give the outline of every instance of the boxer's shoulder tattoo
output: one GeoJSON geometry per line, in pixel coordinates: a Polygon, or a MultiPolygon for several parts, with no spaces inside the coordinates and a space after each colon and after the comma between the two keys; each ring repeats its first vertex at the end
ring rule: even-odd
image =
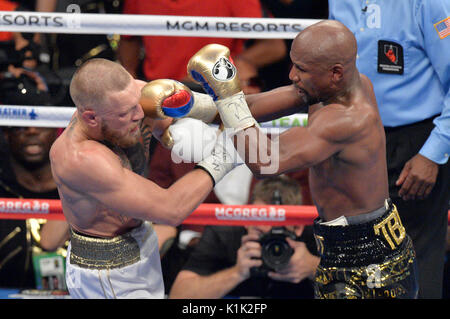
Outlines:
{"type": "Polygon", "coordinates": [[[131,169],[136,173],[142,176],[147,176],[148,168],[148,151],[147,155],[143,144],[138,143],[130,147],[123,149],[124,152],[131,166],[131,169]]]}
{"type": "Polygon", "coordinates": [[[148,164],[150,143],[152,135],[150,128],[148,125],[141,122],[140,127],[141,133],[141,137],[139,142],[132,146],[124,149],[123,150],[130,164],[133,171],[138,174],[145,177],[148,175],[148,164]]]}
{"type": "Polygon", "coordinates": [[[109,141],[104,140],[99,142],[104,145],[112,151],[113,153],[117,155],[121,163],[122,167],[129,168],[127,169],[132,169],[129,159],[127,157],[126,153],[119,147],[109,142],[109,141]]]}
{"type": "Polygon", "coordinates": [[[78,121],[77,117],[73,117],[68,125],[67,129],[68,133],[72,133],[74,129],[74,128],[78,121]]]}
{"type": "Polygon", "coordinates": [[[122,148],[107,141],[101,141],[101,143],[107,147],[119,157],[122,166],[126,168],[131,170],[137,174],[146,177],[148,173],[148,163],[150,142],[152,134],[148,126],[141,124],[141,137],[140,141],[135,144],[131,146],[126,148],[122,148]]]}

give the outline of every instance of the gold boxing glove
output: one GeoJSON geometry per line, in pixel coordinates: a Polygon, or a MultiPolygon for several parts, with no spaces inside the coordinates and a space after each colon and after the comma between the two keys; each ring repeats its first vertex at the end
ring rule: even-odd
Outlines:
{"type": "Polygon", "coordinates": [[[236,68],[230,59],[230,50],[225,46],[217,44],[209,44],[198,51],[189,61],[187,67],[188,73],[196,82],[200,83],[208,94],[216,101],[216,100],[225,98],[240,92],[241,90],[236,68]]]}
{"type": "Polygon", "coordinates": [[[214,100],[225,128],[232,128],[235,133],[258,124],[251,114],[246,102],[244,94],[241,90],[236,68],[230,58],[230,52],[228,48],[222,45],[216,44],[209,44],[198,51],[190,60],[187,67],[188,74],[197,82],[201,84],[204,89],[214,100]]]}
{"type": "Polygon", "coordinates": [[[208,123],[213,121],[217,114],[217,109],[212,99],[207,95],[191,91],[186,85],[177,81],[169,79],[159,79],[147,83],[142,89],[140,103],[146,116],[153,118],[163,119],[169,117],[175,118],[188,117],[196,118],[208,123]]]}
{"type": "Polygon", "coordinates": [[[193,96],[191,90],[180,82],[168,79],[159,79],[147,83],[141,90],[141,94],[140,103],[146,116],[153,118],[158,118],[163,119],[169,117],[177,118],[185,116],[191,109],[193,105],[193,96]]]}

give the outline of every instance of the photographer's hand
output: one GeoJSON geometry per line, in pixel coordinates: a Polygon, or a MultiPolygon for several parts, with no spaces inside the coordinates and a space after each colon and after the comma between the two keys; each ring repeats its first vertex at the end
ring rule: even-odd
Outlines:
{"type": "Polygon", "coordinates": [[[256,241],[260,238],[257,234],[253,233],[248,234],[243,236],[241,240],[242,243],[241,246],[237,252],[237,258],[236,267],[239,274],[243,280],[250,278],[250,269],[253,267],[259,267],[262,265],[261,254],[261,245],[256,241]]]}
{"type": "Polygon", "coordinates": [[[318,265],[320,260],[320,258],[311,254],[307,248],[304,242],[296,241],[286,237],[286,240],[290,246],[294,249],[294,254],[292,255],[288,265],[283,269],[277,272],[269,272],[268,274],[269,278],[276,280],[289,282],[294,283],[298,283],[306,278],[313,279],[318,265]]]}

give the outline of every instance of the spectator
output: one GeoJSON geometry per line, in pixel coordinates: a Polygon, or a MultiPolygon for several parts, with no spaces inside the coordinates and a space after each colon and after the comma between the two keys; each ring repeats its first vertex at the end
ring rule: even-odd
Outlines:
{"type": "Polygon", "coordinates": [[[398,1],[384,0],[373,2],[329,0],[330,19],[341,21],[354,33],[358,43],[357,68],[372,80],[386,135],[390,196],[398,210],[407,232],[411,237],[417,254],[419,279],[419,298],[441,298],[450,186],[450,178],[448,157],[450,152],[450,58],[444,52],[450,52],[450,7],[447,0],[428,1],[424,0],[398,1]]]}
{"type": "MultiPolygon", "coordinates": [[[[111,36],[102,34],[49,34],[44,37],[42,44],[48,47],[51,58],[51,65],[53,70],[58,72],[69,80],[76,68],[88,59],[93,57],[110,59],[111,60],[115,59],[115,50],[117,46],[117,39],[111,36]]],[[[81,13],[109,14],[120,13],[122,9],[121,5],[123,1],[101,0],[36,0],[35,10],[43,12],[70,12],[70,6],[78,6],[81,13]]]]}
{"type": "MultiPolygon", "coordinates": [[[[100,57],[113,60],[115,56],[119,35],[90,34],[38,33],[13,33],[13,39],[15,43],[15,48],[27,56],[23,66],[40,73],[47,83],[49,92],[52,98],[52,105],[74,106],[68,91],[70,80],[77,66],[89,59],[95,57],[100,57]]],[[[122,1],[112,0],[17,0],[13,2],[16,8],[10,10],[23,11],[52,12],[73,12],[77,7],[81,13],[120,13],[122,1]]]]}
{"type": "MultiPolygon", "coordinates": [[[[185,82],[190,86],[194,84],[187,79],[186,65],[190,57],[207,43],[220,43],[230,48],[235,64],[239,70],[243,88],[251,87],[258,74],[258,69],[280,60],[286,56],[287,49],[283,39],[271,39],[255,40],[251,46],[244,48],[245,41],[241,39],[223,38],[145,36],[141,38],[145,54],[142,66],[143,76],[147,81],[162,78],[169,78],[185,82]]],[[[251,0],[240,2],[232,0],[218,0],[202,1],[198,0],[180,1],[157,0],[147,1],[125,0],[124,5],[124,13],[131,14],[172,15],[187,16],[262,17],[263,13],[259,0],[251,0]]],[[[141,42],[139,37],[122,36],[119,45],[118,56],[125,68],[135,77],[139,75],[139,58],[141,50],[141,42]]]]}
{"type": "MultiPolygon", "coordinates": [[[[16,68],[25,69],[29,71],[31,70],[35,70],[38,65],[40,49],[40,45],[36,42],[39,41],[39,34],[35,33],[5,32],[0,32],[0,43],[1,55],[0,59],[1,71],[5,71],[7,69],[11,72],[17,72],[16,68]]],[[[0,0],[0,11],[28,11],[28,9],[19,2],[17,1],[0,0]]]]}
{"type": "MultiPolygon", "coordinates": [[[[267,276],[261,277],[255,274],[265,273],[253,270],[258,268],[262,265],[261,256],[261,246],[258,241],[261,235],[268,232],[272,227],[259,225],[242,227],[234,226],[206,226],[199,243],[194,248],[188,260],[178,275],[170,292],[169,298],[221,298],[228,295],[233,297],[246,296],[268,298],[313,298],[312,279],[320,259],[309,251],[316,251],[310,226],[299,225],[286,227],[298,236],[296,240],[287,239],[288,245],[295,250],[287,266],[277,272],[268,272],[267,276]]],[[[273,203],[274,196],[278,191],[282,203],[288,205],[298,205],[302,204],[300,189],[296,181],[285,176],[279,176],[271,179],[265,179],[259,182],[254,189],[252,199],[253,204],[265,205],[273,203]]]]}
{"type": "MultiPolygon", "coordinates": [[[[54,128],[22,127],[3,127],[3,134],[8,148],[4,155],[7,159],[0,168],[0,198],[35,198],[60,199],[52,177],[48,153],[53,141],[57,138],[58,129],[54,128]]],[[[40,245],[30,233],[29,222],[24,220],[0,220],[0,286],[16,288],[35,288],[36,284],[32,262],[32,247],[40,245]]],[[[45,95],[38,94],[36,88],[30,82],[25,84],[15,77],[1,82],[3,88],[7,82],[15,83],[16,92],[11,89],[7,92],[3,92],[0,100],[1,104],[21,104],[17,102],[27,102],[31,104],[45,102],[45,95]],[[27,93],[23,94],[19,91],[17,83],[22,83],[27,93]]],[[[43,234],[42,241],[52,244],[52,237],[43,234]]]]}

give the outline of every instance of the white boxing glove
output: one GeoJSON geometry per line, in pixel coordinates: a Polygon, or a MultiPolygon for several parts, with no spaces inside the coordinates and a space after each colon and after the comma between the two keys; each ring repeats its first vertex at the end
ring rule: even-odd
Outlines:
{"type": "Polygon", "coordinates": [[[230,137],[233,133],[226,129],[218,135],[216,142],[209,156],[206,157],[196,165],[208,172],[213,180],[215,185],[229,172],[237,166],[244,163],[243,162],[235,148],[230,137]]]}
{"type": "Polygon", "coordinates": [[[197,163],[203,159],[211,153],[215,145],[218,133],[219,133],[218,129],[211,126],[209,126],[200,120],[192,118],[183,118],[178,120],[173,124],[169,126],[168,130],[173,141],[173,146],[171,147],[172,159],[175,163],[179,163],[183,162],[188,163],[197,163]]]}

